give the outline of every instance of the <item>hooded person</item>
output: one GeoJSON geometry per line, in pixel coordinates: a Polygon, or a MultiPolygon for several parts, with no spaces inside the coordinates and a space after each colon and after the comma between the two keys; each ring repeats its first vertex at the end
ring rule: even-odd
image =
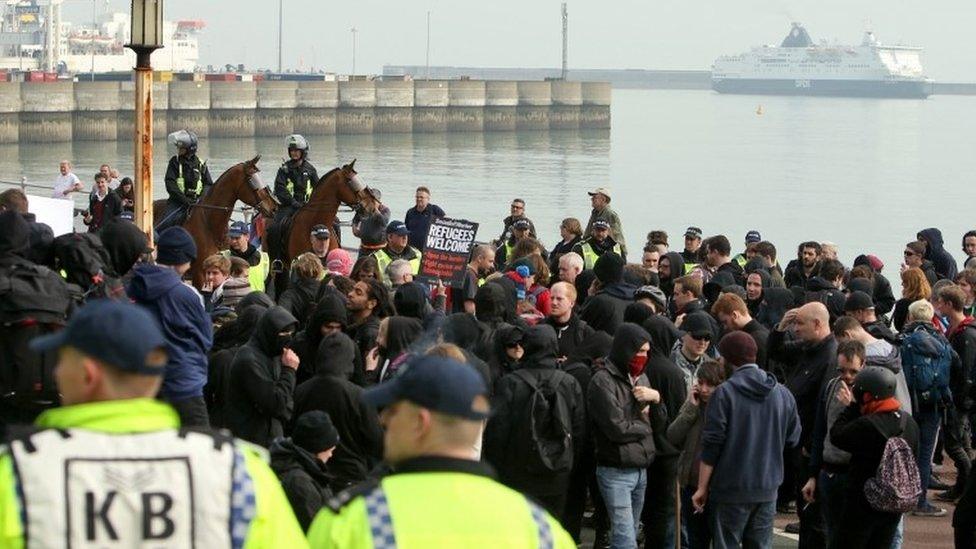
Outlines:
{"type": "Polygon", "coordinates": [[[642,325],[646,319],[655,314],[651,308],[644,304],[635,302],[626,306],[624,313],[623,322],[630,323],[638,325],[642,325]]]}
{"type": "Polygon", "coordinates": [[[398,286],[394,293],[394,308],[398,316],[415,318],[426,324],[428,318],[433,311],[428,299],[426,287],[416,282],[408,282],[398,286]]]}
{"type": "Polygon", "coordinates": [[[692,499],[697,512],[702,512],[707,500],[710,525],[718,547],[761,546],[771,540],[778,488],[784,479],[784,450],[797,446],[800,441],[801,428],[795,401],[789,391],[756,365],[757,348],[753,337],[741,331],[733,331],[723,337],[718,346],[720,354],[733,369],[732,376],[715,390],[709,401],[702,433],[701,473],[697,490],[692,499]]]}
{"type": "Polygon", "coordinates": [[[665,295],[669,296],[673,295],[674,285],[674,281],[685,274],[685,262],[681,254],[677,252],[670,252],[661,257],[659,261],[658,272],[661,284],[660,286],[665,295]]]}
{"type": "MultiPolygon", "coordinates": [[[[642,518],[645,534],[645,547],[674,547],[674,517],[676,510],[674,485],[678,472],[681,449],[673,445],[666,437],[666,428],[653,430],[656,453],[655,460],[647,470],[647,483],[642,518]]],[[[660,314],[649,318],[642,324],[650,339],[650,348],[644,374],[647,378],[650,387],[660,393],[661,404],[667,415],[667,426],[676,418],[681,407],[687,398],[687,388],[682,370],[670,359],[668,353],[678,336],[678,331],[670,320],[660,314]]]]}
{"type": "Polygon", "coordinates": [[[521,340],[525,353],[519,369],[501,378],[492,401],[492,415],[487,424],[484,437],[484,458],[496,468],[501,483],[535,498],[555,517],[562,516],[565,505],[569,478],[575,456],[579,454],[576,444],[584,438],[585,417],[582,390],[574,378],[559,369],[556,356],[558,345],[556,334],[550,325],[538,325],[528,329],[521,340]],[[562,463],[563,467],[554,471],[542,465],[537,444],[533,439],[535,412],[532,398],[536,395],[536,388],[548,397],[551,416],[570,420],[568,446],[561,446],[562,453],[570,456],[568,463],[562,463]],[[561,413],[557,407],[560,400],[566,408],[561,413]]]}
{"type": "Polygon", "coordinates": [[[876,306],[876,311],[879,316],[886,315],[892,311],[897,300],[894,296],[890,281],[880,272],[884,265],[876,256],[863,254],[854,259],[853,267],[865,265],[871,268],[874,274],[871,294],[876,306]]]}
{"type": "Polygon", "coordinates": [[[589,291],[593,283],[596,279],[596,276],[592,269],[588,269],[580,272],[573,283],[577,291],[577,302],[576,307],[578,311],[584,306],[589,299],[589,291]]]}
{"type": "Polygon", "coordinates": [[[746,280],[746,296],[744,299],[751,315],[755,318],[760,315],[766,290],[771,287],[771,277],[768,271],[764,268],[757,268],[751,271],[747,271],[745,276],[746,280]]]}
{"type": "MultiPolygon", "coordinates": [[[[522,347],[525,330],[519,326],[506,325],[495,331],[492,338],[493,358],[488,364],[491,375],[491,382],[490,389],[494,393],[501,379],[515,371],[520,365],[522,357],[517,355],[518,347],[522,347]]],[[[523,355],[524,357],[524,348],[522,348],[523,355]]]]}
{"type": "Polygon", "coordinates": [[[242,300],[235,306],[235,310],[239,313],[251,305],[259,305],[266,309],[275,305],[274,300],[264,292],[260,291],[253,291],[242,298],[242,300]]]}
{"type": "Polygon", "coordinates": [[[345,330],[348,325],[348,313],[345,302],[341,295],[336,292],[324,295],[316,305],[304,330],[297,334],[290,346],[300,358],[300,366],[297,372],[296,384],[300,384],[313,376],[319,344],[326,332],[339,331],[345,330]]]}
{"type": "Polygon", "coordinates": [[[736,280],[731,272],[725,271],[719,271],[703,286],[703,296],[709,305],[713,304],[727,287],[737,286],[736,280]]]}
{"type": "Polygon", "coordinates": [[[270,448],[271,467],[277,476],[300,525],[306,531],[317,513],[334,496],[330,487],[330,475],[326,465],[333,453],[340,439],[328,413],[317,411],[313,411],[299,416],[291,437],[275,439],[270,448]]]}
{"type": "Polygon", "coordinates": [[[639,326],[623,322],[615,332],[611,349],[604,365],[593,376],[587,390],[587,412],[589,416],[596,448],[597,482],[611,520],[611,545],[615,547],[635,547],[636,521],[640,518],[647,481],[646,470],[655,458],[654,429],[666,429],[666,414],[660,403],[660,395],[650,387],[644,374],[649,346],[649,335],[639,326]],[[645,416],[643,409],[649,405],[649,414],[645,416]]]}
{"type": "Polygon", "coordinates": [[[399,369],[407,360],[411,346],[423,335],[423,327],[419,319],[400,316],[393,316],[383,320],[386,325],[385,330],[381,327],[380,334],[377,338],[378,358],[377,368],[371,372],[367,366],[367,381],[372,383],[375,375],[375,383],[381,383],[390,379],[396,375],[399,369]]]}
{"type": "Polygon", "coordinates": [[[508,323],[513,324],[519,322],[517,315],[517,306],[518,298],[516,282],[507,277],[498,277],[487,282],[477,290],[475,299],[476,307],[475,317],[492,328],[501,323],[508,323]]]}
{"type": "Polygon", "coordinates": [[[211,427],[220,428],[226,427],[225,410],[229,390],[230,369],[237,350],[251,338],[261,317],[268,308],[261,305],[251,305],[241,311],[235,320],[224,325],[214,334],[214,346],[209,355],[207,383],[204,388],[204,395],[207,405],[211,427]]]}
{"type": "Polygon", "coordinates": [[[624,259],[615,253],[606,253],[597,259],[594,269],[599,285],[598,291],[588,299],[586,304],[580,312],[580,317],[595,329],[601,329],[609,333],[615,333],[617,327],[623,323],[624,313],[627,305],[633,302],[637,287],[623,282],[624,259]]]}
{"type": "Polygon", "coordinates": [[[239,348],[230,367],[226,412],[227,427],[238,437],[267,448],[275,438],[283,436],[284,426],[291,418],[293,407],[293,394],[299,359],[288,347],[299,322],[286,310],[278,305],[266,310],[259,321],[254,333],[247,343],[239,348]]]}
{"type": "Polygon", "coordinates": [[[381,460],[383,434],[375,408],[367,405],[361,398],[364,389],[350,380],[357,350],[353,341],[345,333],[337,332],[323,337],[316,351],[314,376],[297,387],[295,391],[295,415],[299,417],[312,410],[319,410],[328,413],[339,434],[339,443],[329,463],[329,470],[332,476],[331,488],[337,492],[366,479],[369,472],[381,460]]]}
{"type": "MultiPolygon", "coordinates": [[[[465,362],[473,367],[481,374],[487,386],[491,389],[493,377],[488,365],[495,354],[492,345],[492,339],[490,339],[494,332],[490,331],[486,324],[466,313],[454,313],[446,317],[439,329],[444,342],[457,345],[465,356],[465,362]],[[487,360],[481,356],[488,356],[487,360]]],[[[502,327],[511,326],[502,323],[502,327]]],[[[490,285],[485,284],[482,288],[490,285]]]]}
{"type": "Polygon", "coordinates": [[[926,246],[924,258],[932,262],[935,268],[936,275],[938,279],[943,279],[954,280],[958,273],[956,261],[949,252],[945,250],[943,237],[941,231],[936,228],[928,228],[918,232],[917,239],[926,243],[926,246]]]}
{"type": "Polygon", "coordinates": [[[108,222],[101,230],[100,235],[104,247],[109,256],[114,276],[124,277],[128,274],[139,259],[147,250],[148,241],[146,235],[133,223],[117,219],[108,222]]]}
{"type": "Polygon", "coordinates": [[[759,312],[755,317],[757,321],[768,329],[772,330],[782,319],[787,311],[796,307],[797,300],[793,291],[785,288],[781,288],[770,287],[764,289],[762,301],[759,312]]]}

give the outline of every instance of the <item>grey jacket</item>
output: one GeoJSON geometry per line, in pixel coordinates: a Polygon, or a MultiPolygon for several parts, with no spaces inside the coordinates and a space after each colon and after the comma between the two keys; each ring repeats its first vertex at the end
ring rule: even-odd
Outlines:
{"type": "Polygon", "coordinates": [[[678,477],[682,486],[697,486],[698,480],[698,471],[694,470],[695,454],[700,451],[701,439],[701,433],[705,417],[705,406],[696,405],[689,401],[685,401],[682,405],[678,414],[667,429],[667,439],[673,445],[682,449],[678,471],[678,477]]]}

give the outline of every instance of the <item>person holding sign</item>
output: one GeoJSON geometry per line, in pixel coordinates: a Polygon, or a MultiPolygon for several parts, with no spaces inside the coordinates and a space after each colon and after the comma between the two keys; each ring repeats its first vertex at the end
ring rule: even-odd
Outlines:
{"type": "Polygon", "coordinates": [[[413,275],[419,274],[421,261],[421,252],[408,244],[410,231],[402,221],[394,220],[387,225],[386,231],[387,243],[385,247],[375,252],[374,256],[377,261],[380,281],[389,286],[391,282],[386,268],[395,260],[402,259],[407,261],[411,264],[413,275]]]}

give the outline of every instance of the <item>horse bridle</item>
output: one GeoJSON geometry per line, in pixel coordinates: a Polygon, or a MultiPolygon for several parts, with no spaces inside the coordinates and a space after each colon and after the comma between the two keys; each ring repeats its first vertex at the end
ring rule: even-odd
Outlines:
{"type": "MultiPolygon", "coordinates": [[[[258,193],[261,189],[265,189],[268,187],[262,184],[260,188],[256,188],[251,183],[254,175],[259,172],[256,171],[247,175],[247,184],[254,194],[256,199],[256,206],[248,206],[258,210],[263,215],[267,217],[273,217],[273,215],[269,212],[264,211],[261,205],[262,201],[258,193]]],[[[190,210],[197,208],[210,209],[224,211],[236,211],[233,206],[229,207],[204,204],[198,202],[190,206],[190,210]]],[[[274,195],[274,194],[269,191],[269,196],[272,200],[280,205],[280,203],[274,195]]]]}

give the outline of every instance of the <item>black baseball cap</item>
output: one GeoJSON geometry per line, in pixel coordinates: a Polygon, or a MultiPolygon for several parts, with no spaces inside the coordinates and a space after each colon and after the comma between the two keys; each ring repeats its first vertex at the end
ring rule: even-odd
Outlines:
{"type": "Polygon", "coordinates": [[[698,239],[702,238],[702,230],[697,227],[691,226],[686,229],[684,236],[687,237],[698,239]]]}
{"type": "Polygon", "coordinates": [[[844,309],[845,312],[874,309],[875,305],[871,296],[865,292],[857,290],[849,294],[845,302],[844,309]]]}
{"type": "Polygon", "coordinates": [[[485,382],[479,373],[470,366],[448,358],[433,356],[420,356],[404,365],[397,376],[364,392],[363,399],[367,404],[377,407],[388,406],[400,400],[407,400],[421,407],[443,414],[473,420],[483,420],[489,417],[488,405],[478,406],[477,397],[482,395],[487,401],[488,393],[485,382]]]}
{"type": "Polygon", "coordinates": [[[519,230],[529,230],[531,227],[531,223],[529,220],[522,218],[524,219],[519,219],[513,222],[512,225],[513,228],[519,230]]]}
{"type": "Polygon", "coordinates": [[[711,323],[708,318],[706,313],[702,312],[696,312],[685,315],[679,329],[695,338],[708,337],[710,340],[716,336],[713,332],[711,323]]]}
{"type": "Polygon", "coordinates": [[[404,222],[398,220],[394,220],[389,223],[386,229],[386,234],[396,234],[402,236],[409,235],[410,231],[407,227],[404,222]]]}
{"type": "Polygon", "coordinates": [[[311,232],[311,236],[321,240],[326,240],[330,238],[330,233],[327,227],[323,224],[319,224],[312,227],[311,232]]]}
{"type": "Polygon", "coordinates": [[[600,228],[608,230],[611,228],[609,223],[607,221],[603,220],[597,220],[593,222],[592,227],[594,229],[600,228]]]}
{"type": "Polygon", "coordinates": [[[161,330],[153,316],[140,306],[105,299],[93,301],[79,309],[64,329],[56,333],[33,339],[28,346],[35,352],[45,352],[68,346],[76,348],[86,355],[126,372],[153,375],[163,375],[166,363],[147,365],[147,359],[151,351],[164,348],[166,343],[161,330]]]}

